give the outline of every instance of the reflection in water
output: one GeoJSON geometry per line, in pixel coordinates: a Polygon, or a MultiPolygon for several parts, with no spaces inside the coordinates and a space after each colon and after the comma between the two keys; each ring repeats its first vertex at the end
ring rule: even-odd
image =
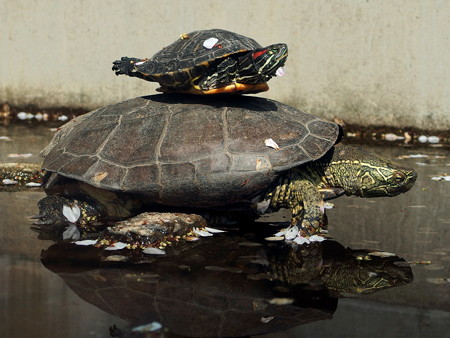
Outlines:
{"type": "Polygon", "coordinates": [[[51,246],[42,252],[41,259],[46,268],[58,274],[79,297],[101,309],[118,317],[130,321],[133,326],[158,321],[172,333],[187,336],[242,336],[277,331],[312,322],[331,318],[337,307],[338,298],[349,293],[370,293],[383,289],[409,283],[413,280],[411,269],[404,260],[394,255],[385,255],[372,251],[346,249],[335,241],[326,241],[296,248],[272,242],[249,241],[247,237],[230,233],[192,243],[187,243],[169,249],[166,256],[145,258],[139,261],[137,257],[127,257],[136,263],[112,262],[118,254],[90,247],[82,247],[60,242],[51,246]]]}

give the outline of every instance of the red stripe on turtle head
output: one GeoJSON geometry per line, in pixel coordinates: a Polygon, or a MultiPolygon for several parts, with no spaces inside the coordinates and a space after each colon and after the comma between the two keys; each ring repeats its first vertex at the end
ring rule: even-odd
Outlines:
{"type": "Polygon", "coordinates": [[[266,53],[268,49],[262,49],[264,50],[260,50],[253,53],[252,56],[253,60],[257,59],[257,58],[266,53]]]}

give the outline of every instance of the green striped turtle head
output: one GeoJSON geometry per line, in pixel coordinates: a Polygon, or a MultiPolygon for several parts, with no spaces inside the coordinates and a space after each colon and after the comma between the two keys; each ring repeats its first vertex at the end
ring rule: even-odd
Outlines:
{"type": "Polygon", "coordinates": [[[418,174],[414,170],[405,167],[381,156],[368,152],[360,148],[341,145],[337,145],[331,152],[331,157],[327,165],[324,178],[328,185],[343,188],[347,195],[354,195],[362,197],[372,197],[395,196],[411,189],[414,184],[418,174]]]}
{"type": "Polygon", "coordinates": [[[279,43],[281,44],[274,44],[264,48],[257,49],[247,54],[239,59],[237,82],[250,84],[266,82],[274,76],[280,76],[284,75],[282,68],[286,61],[288,54],[288,48],[286,44],[279,43]]]}

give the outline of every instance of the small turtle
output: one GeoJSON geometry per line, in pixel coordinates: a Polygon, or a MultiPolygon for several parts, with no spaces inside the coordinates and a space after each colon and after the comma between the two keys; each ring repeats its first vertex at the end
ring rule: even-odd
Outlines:
{"type": "Polygon", "coordinates": [[[113,69],[117,75],[125,74],[131,77],[137,77],[149,81],[158,82],[161,86],[157,91],[199,94],[235,93],[255,93],[268,90],[267,82],[274,76],[283,74],[282,67],[285,63],[288,53],[286,44],[275,44],[264,48],[253,39],[231,32],[219,29],[193,31],[187,34],[182,34],[180,38],[154,55],[151,59],[142,59],[125,57],[113,62],[113,69]]]}
{"type": "Polygon", "coordinates": [[[70,121],[59,130],[52,141],[41,154],[44,158],[43,167],[47,172],[44,185],[49,194],[59,191],[71,198],[69,183],[78,183],[75,191],[80,192],[80,186],[100,207],[101,212],[116,218],[130,218],[143,204],[147,211],[173,210],[200,213],[217,209],[235,212],[238,208],[247,216],[254,211],[263,212],[286,208],[292,211],[292,228],[286,238],[294,240],[321,233],[325,223],[323,200],[345,194],[364,197],[395,196],[409,190],[416,180],[416,173],[412,170],[359,148],[338,144],[341,129],[338,125],[276,101],[254,97],[201,97],[182,95],[153,95],[129,100],[99,109],[70,121]]]}

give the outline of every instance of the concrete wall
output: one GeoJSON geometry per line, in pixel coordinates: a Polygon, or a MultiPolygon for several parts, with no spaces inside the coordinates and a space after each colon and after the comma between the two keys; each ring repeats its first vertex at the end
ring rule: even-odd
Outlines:
{"type": "Polygon", "coordinates": [[[36,104],[40,106],[64,106],[93,108],[135,96],[153,93],[157,85],[137,79],[115,76],[111,69],[111,62],[122,56],[149,57],[183,33],[198,29],[217,28],[229,29],[254,38],[263,45],[279,42],[288,42],[290,53],[286,68],[287,76],[270,80],[271,90],[264,95],[329,118],[337,116],[351,123],[420,127],[425,128],[450,129],[450,1],[426,0],[347,0],[333,1],[313,0],[309,1],[237,0],[218,1],[148,0],[58,0],[0,0],[0,102],[7,101],[12,104],[36,104]]]}

